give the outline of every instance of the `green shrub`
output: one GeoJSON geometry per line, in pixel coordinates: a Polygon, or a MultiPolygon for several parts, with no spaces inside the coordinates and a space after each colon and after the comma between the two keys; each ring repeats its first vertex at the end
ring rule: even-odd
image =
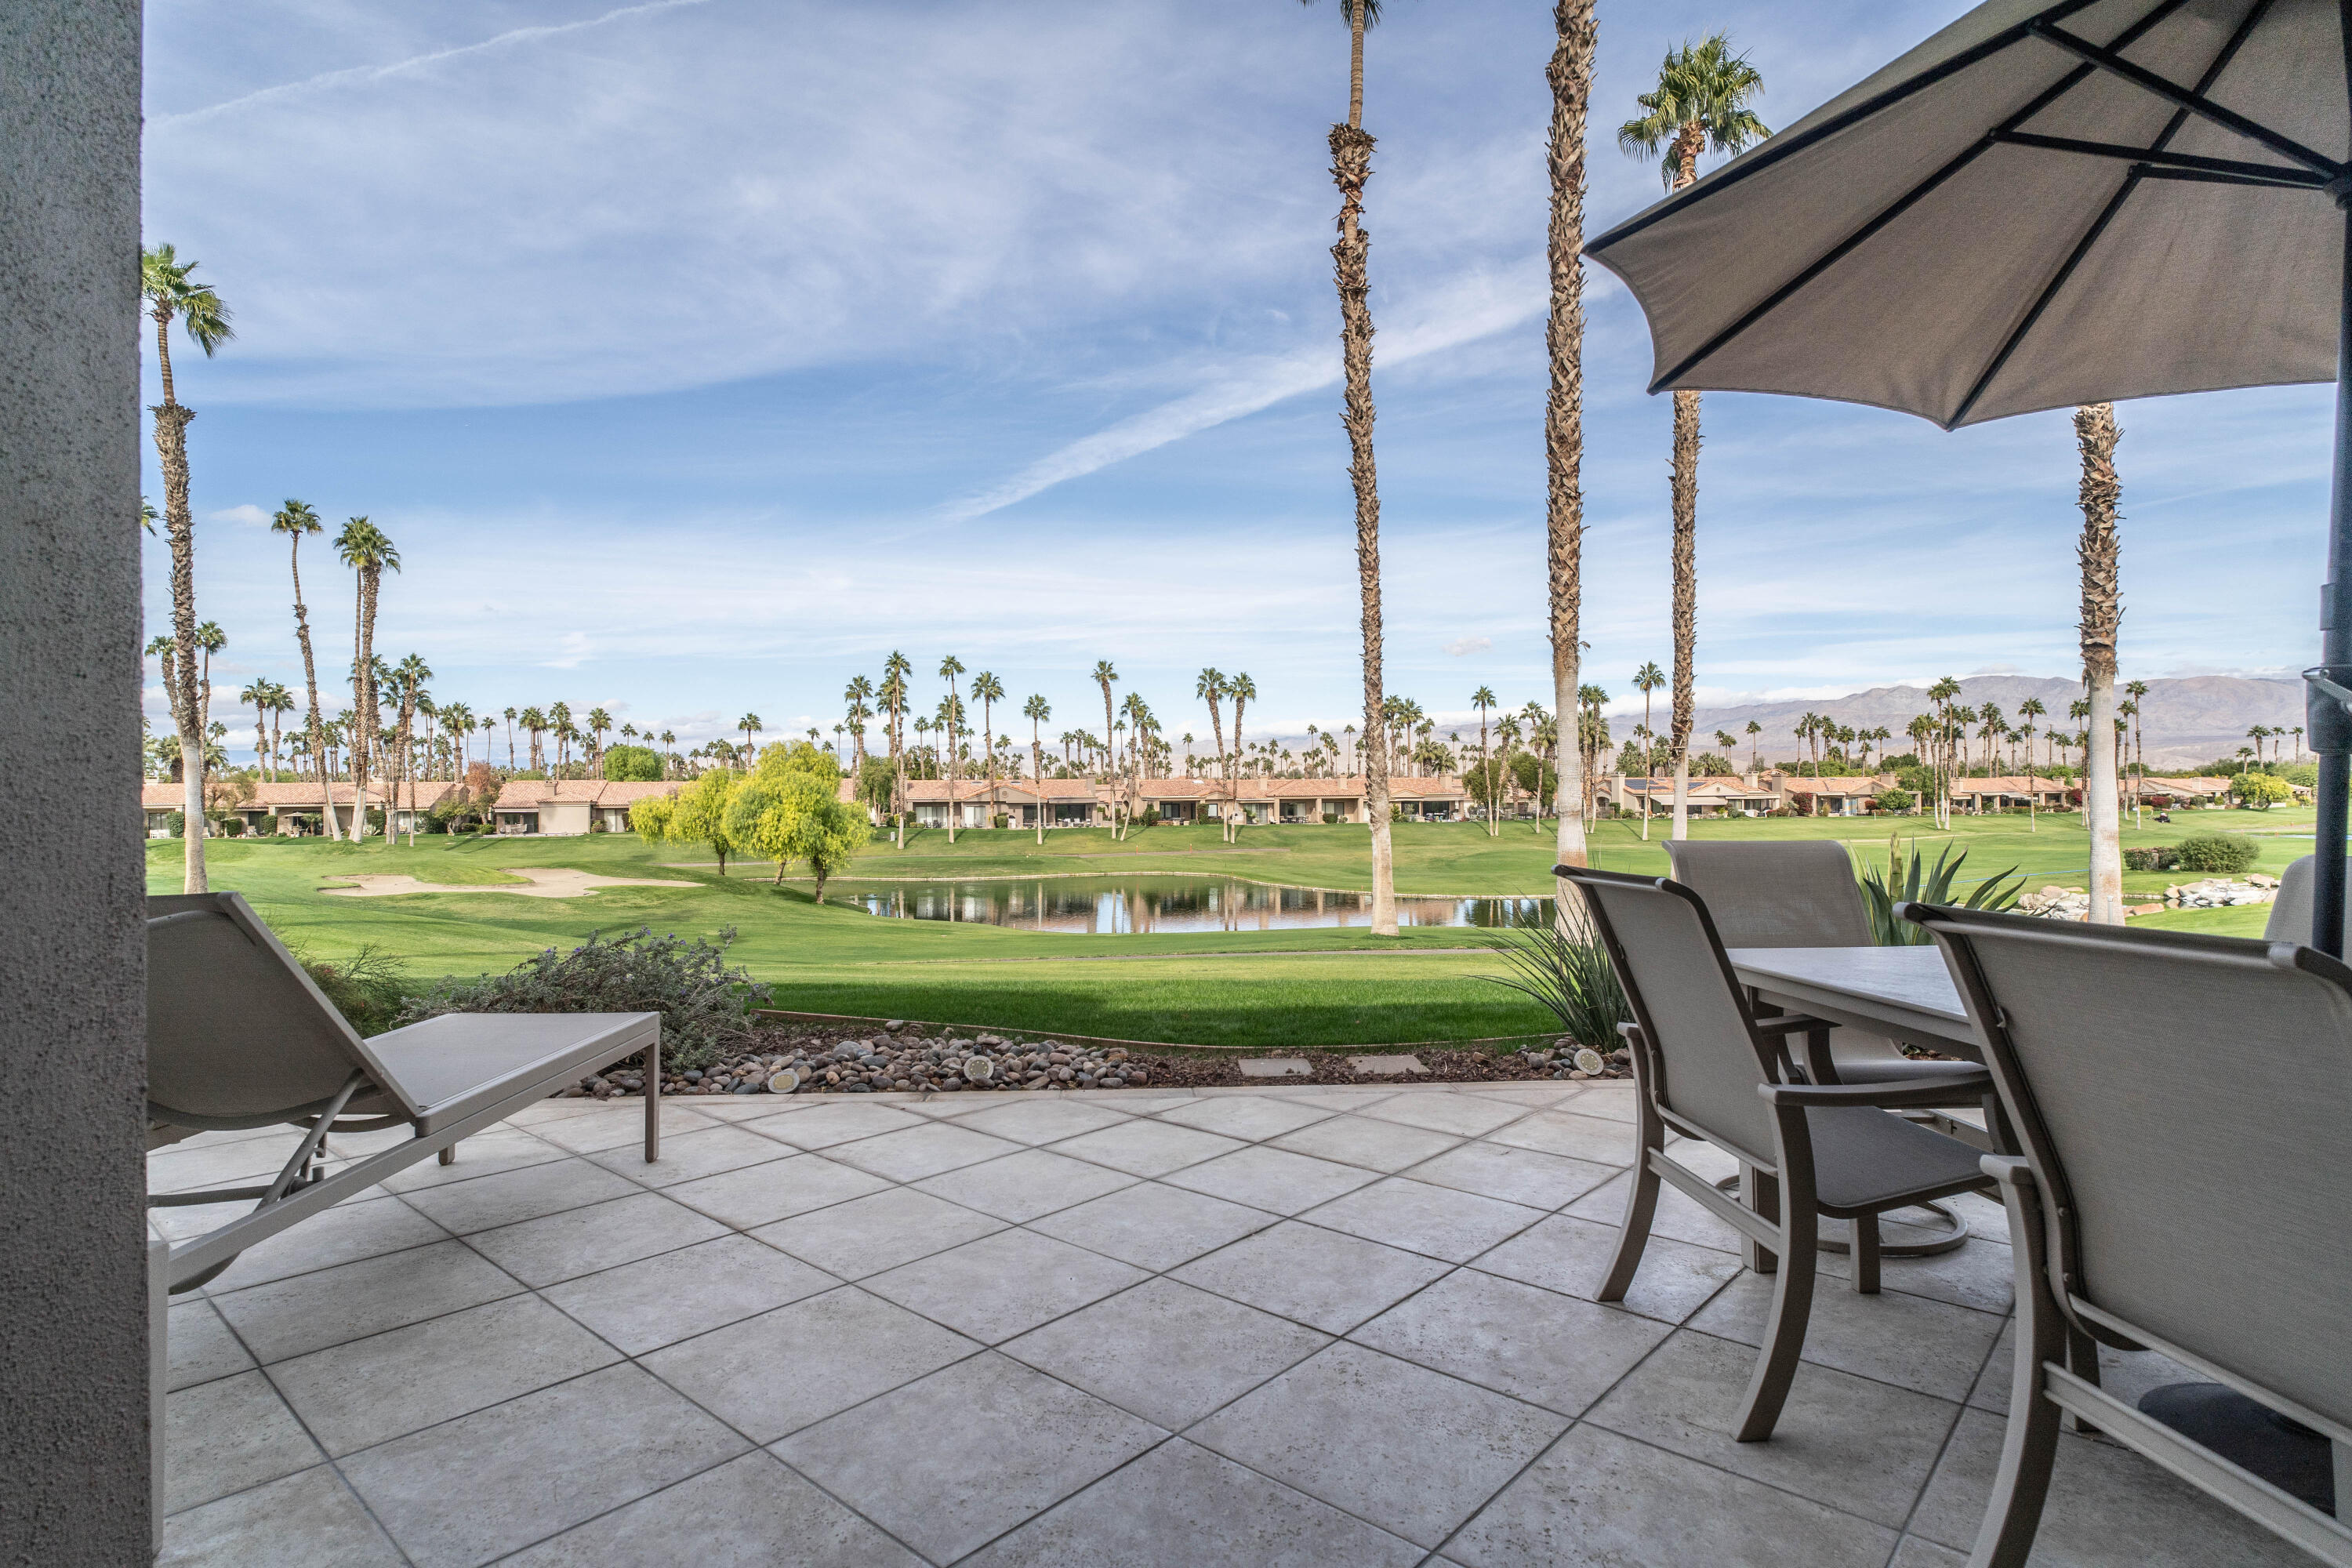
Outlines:
{"type": "Polygon", "coordinates": [[[1589,926],[1575,934],[1566,933],[1540,905],[1538,913],[1521,918],[1512,931],[1486,944],[1509,963],[1514,973],[1475,976],[1525,994],[1555,1016],[1561,1030],[1576,1041],[1607,1055],[1623,1044],[1617,1026],[1632,1017],[1630,1007],[1605,949],[1589,926]]]}
{"type": "Polygon", "coordinates": [[[2274,770],[2277,775],[2290,784],[2304,788],[2315,788],[2317,781],[2317,763],[2309,762],[2291,763],[2274,770]]]}
{"type": "Polygon", "coordinates": [[[307,973],[360,1034],[368,1037],[387,1031],[401,1023],[416,988],[391,954],[373,944],[363,944],[351,959],[334,963],[317,961],[299,955],[307,973]]]}
{"type": "Polygon", "coordinates": [[[185,832],[185,816],[184,812],[175,810],[169,815],[168,821],[169,836],[175,838],[184,837],[185,832]]]}
{"type": "Polygon", "coordinates": [[[2126,869],[2143,872],[2170,870],[2179,868],[2179,858],[2177,847],[2169,846],[2151,846],[2127,848],[2123,851],[2123,862],[2126,869]]]}
{"type": "Polygon", "coordinates": [[[594,933],[566,955],[550,948],[501,976],[482,976],[471,984],[445,984],[410,1004],[402,1023],[455,1012],[534,1013],[659,1012],[665,1071],[679,1071],[709,1064],[725,1050],[749,1042],[753,1027],[749,1009],[772,1005],[772,994],[742,968],[727,966],[724,954],[737,935],[732,927],[721,931],[717,944],[698,937],[690,942],[673,935],[656,938],[646,929],[607,941],[594,933]]]}
{"type": "Polygon", "coordinates": [[[1874,797],[1874,804],[1879,811],[1891,814],[1904,813],[1912,809],[1917,797],[1910,792],[1897,787],[1883,791],[1874,797]]]}
{"type": "Polygon", "coordinates": [[[607,781],[652,782],[660,780],[664,775],[663,761],[652,748],[623,743],[607,748],[602,754],[603,773],[607,781]]]}
{"type": "Polygon", "coordinates": [[[1339,823],[1340,818],[1339,814],[1334,812],[1326,812],[1320,815],[1322,822],[1327,825],[1335,825],[1339,823]]]}
{"type": "Polygon", "coordinates": [[[2268,773],[2250,771],[2239,776],[2233,787],[2233,792],[2242,805],[2267,811],[2272,805],[2290,803],[2294,799],[2293,790],[2285,781],[2268,773]]]}
{"type": "Polygon", "coordinates": [[[2181,839],[2176,847],[2179,868],[2207,874],[2234,875],[2251,869],[2258,856],[2258,847],[2252,837],[2237,834],[2215,833],[2194,835],[2181,839]]]}

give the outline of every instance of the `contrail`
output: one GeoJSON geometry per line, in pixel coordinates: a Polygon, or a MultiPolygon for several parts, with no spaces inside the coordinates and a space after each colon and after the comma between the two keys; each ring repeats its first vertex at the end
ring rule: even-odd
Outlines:
{"type": "Polygon", "coordinates": [[[194,110],[151,119],[146,123],[150,131],[208,120],[257,103],[275,100],[319,89],[383,79],[446,60],[598,26],[620,19],[708,4],[710,0],[646,0],[591,18],[574,22],[518,28],[476,43],[425,54],[386,65],[350,68],[264,89],[194,110]]]}
{"type": "MultiPolygon", "coordinates": [[[[945,506],[934,514],[937,523],[961,523],[1007,507],[1069,479],[1082,477],[1306,392],[1329,386],[1342,379],[1339,353],[1335,344],[1261,362],[1248,372],[1124,420],[1046,455],[997,487],[945,506]]],[[[1511,328],[1544,312],[1548,306],[1539,262],[1526,262],[1496,275],[1477,274],[1457,281],[1428,310],[1424,320],[1383,339],[1375,353],[1378,365],[1392,366],[1511,328]]]]}

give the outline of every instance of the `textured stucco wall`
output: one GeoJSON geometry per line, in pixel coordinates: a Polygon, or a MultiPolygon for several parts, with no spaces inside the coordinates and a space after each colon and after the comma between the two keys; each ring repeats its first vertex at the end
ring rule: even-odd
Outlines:
{"type": "Polygon", "coordinates": [[[143,1183],[140,1130],[144,1080],[142,821],[138,797],[140,634],[137,305],[141,25],[138,0],[0,0],[0,1564],[112,1565],[144,1562],[150,1536],[143,1183]]]}

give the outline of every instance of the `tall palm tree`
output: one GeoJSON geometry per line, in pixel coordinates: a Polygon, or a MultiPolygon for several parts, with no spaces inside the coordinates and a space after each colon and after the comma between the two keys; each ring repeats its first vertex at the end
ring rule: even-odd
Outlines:
{"type": "Polygon", "coordinates": [[[982,671],[973,676],[971,689],[972,695],[983,702],[983,749],[987,755],[987,779],[989,794],[989,826],[993,828],[999,807],[998,773],[994,733],[992,728],[992,702],[1004,699],[1005,691],[1001,680],[990,671],[982,671]]]}
{"type": "MultiPolygon", "coordinates": [[[[299,574],[299,549],[303,536],[320,533],[323,526],[312,507],[291,497],[273,517],[271,530],[289,539],[289,570],[293,579],[296,629],[303,660],[309,704],[309,730],[315,764],[323,786],[328,775],[314,654],[299,574]]],[[[341,839],[342,831],[332,809],[324,812],[331,838],[341,839]]]]}
{"type": "Polygon", "coordinates": [[[1033,694],[1024,704],[1023,714],[1033,721],[1033,779],[1035,795],[1034,826],[1037,844],[1042,846],[1047,808],[1043,787],[1043,757],[1042,723],[1051,718],[1051,707],[1045,696],[1033,694]]]}
{"type": "Polygon", "coordinates": [[[2078,497],[2084,521],[2077,550],[2081,576],[2080,642],[2088,689],[2084,789],[2091,837],[2089,920],[2095,923],[2124,924],[2116,698],[2120,608],[2118,507],[2121,488],[2113,459],[2120,434],[2111,405],[2103,403],[2078,407],[2074,420],[2082,467],[2078,497]]]}
{"type": "Polygon", "coordinates": [[[387,816],[386,831],[387,841],[396,837],[393,827],[400,804],[400,784],[406,784],[411,820],[411,838],[414,842],[414,819],[417,800],[415,785],[415,762],[411,749],[413,722],[420,709],[429,713],[430,706],[423,683],[434,675],[421,656],[411,652],[394,669],[391,688],[398,696],[396,728],[401,774],[394,783],[387,816]]]}
{"type": "MultiPolygon", "coordinates": [[[[1115,710],[1111,686],[1119,678],[1109,660],[1098,659],[1091,673],[1099,689],[1105,707],[1106,726],[1103,735],[1103,772],[1105,784],[1110,783],[1111,771],[1115,763],[1115,710]]],[[[1120,801],[1115,786],[1111,793],[1110,808],[1112,827],[1116,836],[1120,816],[1120,801]]]]}
{"type": "Polygon", "coordinates": [[[903,653],[894,649],[885,661],[883,681],[878,692],[887,721],[890,755],[894,774],[892,808],[898,848],[904,849],[907,784],[903,742],[905,716],[908,706],[908,683],[914,668],[903,653]]]}
{"type": "MultiPolygon", "coordinates": [[[[537,706],[526,706],[520,712],[519,721],[525,730],[530,770],[542,773],[544,770],[541,736],[549,725],[545,715],[537,706]]],[[[510,739],[509,745],[511,763],[512,750],[510,739]]]]}
{"type": "MultiPolygon", "coordinates": [[[[1226,840],[1237,843],[1240,819],[1237,779],[1240,758],[1244,746],[1244,722],[1246,705],[1258,696],[1253,679],[1245,672],[1238,672],[1225,682],[1225,689],[1233,706],[1234,726],[1234,754],[1227,772],[1229,796],[1234,804],[1227,817],[1226,840]]],[[[1386,834],[1387,816],[1384,808],[1379,818],[1381,834],[1386,834]]],[[[1381,800],[1386,802],[1385,778],[1383,774],[1381,800]]]]}
{"type": "MultiPolygon", "coordinates": [[[[1597,33],[1595,0],[1555,0],[1555,46],[1545,72],[1553,97],[1547,159],[1550,194],[1547,250],[1549,292],[1547,334],[1549,384],[1546,412],[1548,609],[1555,706],[1563,713],[1582,712],[1580,659],[1582,392],[1584,204],[1588,179],[1586,141],[1597,33]]],[[[1587,823],[1594,787],[1585,749],[1585,725],[1557,725],[1557,863],[1581,867],[1589,862],[1587,823]]],[[[1556,884],[1555,911],[1563,929],[1576,923],[1581,906],[1564,878],[1556,884]]]]}
{"type": "Polygon", "coordinates": [[[603,735],[613,729],[613,721],[608,712],[601,707],[593,707],[586,720],[587,730],[591,739],[591,760],[593,775],[601,778],[604,749],[603,735]]]}
{"type": "MultiPolygon", "coordinates": [[[[1636,100],[1643,112],[1619,127],[1620,149],[1631,156],[1661,157],[1664,183],[1672,191],[1694,183],[1701,153],[1736,153],[1769,132],[1747,105],[1762,90],[1762,76],[1719,33],[1667,51],[1654,89],[1636,100]]],[[[1678,841],[1687,837],[1688,742],[1694,706],[1696,468],[1700,446],[1700,394],[1678,390],[1674,395],[1673,470],[1671,479],[1674,668],[1670,742],[1675,767],[1672,837],[1678,841]]]]}
{"type": "Polygon", "coordinates": [[[373,637],[382,574],[386,569],[399,571],[400,558],[391,541],[363,515],[352,518],[333,541],[340,559],[356,573],[354,657],[352,670],[354,723],[349,742],[354,791],[352,838],[365,837],[368,775],[378,720],[378,708],[373,637]]]}
{"type": "Polygon", "coordinates": [[[559,700],[548,708],[547,716],[557,747],[555,762],[557,773],[568,765],[570,758],[570,743],[576,734],[568,701],[559,700]]]}
{"type": "Polygon", "coordinates": [[[518,718],[518,709],[510,705],[503,708],[502,716],[507,727],[507,734],[509,755],[509,771],[515,771],[516,757],[513,740],[513,730],[518,718]]]}
{"type": "MultiPolygon", "coordinates": [[[[2137,826],[2145,782],[2143,706],[2149,689],[2145,681],[2134,680],[2125,684],[2124,689],[2130,699],[2128,710],[2132,724],[2132,735],[2134,784],[2133,799],[2136,826],[2137,826]]],[[[2296,761],[2300,762],[2300,739],[2304,731],[2299,725],[2291,730],[2296,738],[2296,761]]]]}
{"type": "Polygon", "coordinates": [[[1497,705],[1497,700],[1489,687],[1481,684],[1470,700],[1480,713],[1479,746],[1481,784],[1486,793],[1485,812],[1490,837],[1499,836],[1499,822],[1496,812],[1499,793],[1489,760],[1489,710],[1497,705]]]}
{"type": "Polygon", "coordinates": [[[1350,477],[1356,505],[1364,703],[1365,791],[1372,851],[1372,931],[1393,936],[1397,929],[1388,783],[1389,751],[1383,741],[1382,615],[1379,532],[1380,512],[1373,437],[1376,414],[1370,385],[1372,324],[1368,300],[1368,233],[1362,226],[1363,193],[1376,141],[1362,129],[1363,61],[1365,31],[1381,18],[1380,0],[1336,0],[1351,41],[1349,119],[1333,126],[1328,137],[1340,203],[1333,256],[1340,311],[1345,389],[1343,419],[1351,447],[1350,477]]]}
{"type": "Polygon", "coordinates": [[[872,680],[861,674],[853,678],[846,685],[844,694],[846,724],[854,742],[853,776],[862,770],[866,756],[865,741],[865,721],[874,716],[870,703],[876,694],[872,680]]]}
{"type": "Polygon", "coordinates": [[[743,732],[745,739],[745,748],[748,752],[753,747],[753,737],[763,731],[763,725],[757,713],[746,713],[737,721],[736,728],[743,732]]]}
{"type": "Polygon", "coordinates": [[[1744,725],[1744,732],[1748,738],[1751,748],[1751,764],[1750,773],[1760,774],[1759,739],[1763,728],[1759,722],[1752,719],[1744,725]]]}
{"type": "Polygon", "coordinates": [[[1644,708],[1640,733],[1643,740],[1642,756],[1645,777],[1645,787],[1643,794],[1642,838],[1647,840],[1651,808],[1649,784],[1654,782],[1656,754],[1652,720],[1654,690],[1667,684],[1668,678],[1654,661],[1647,661],[1633,674],[1633,682],[1643,694],[1644,708]]]}
{"type": "MultiPolygon", "coordinates": [[[[177,402],[169,350],[169,329],[175,318],[208,358],[234,336],[229,310],[213,288],[193,281],[198,262],[180,262],[171,243],[142,250],[142,291],[154,325],[162,403],[154,406],[154,440],[165,484],[164,521],[171,551],[174,640],[179,649],[193,650],[196,638],[193,566],[194,542],[185,428],[194,413],[177,402]]],[[[184,891],[194,894],[209,890],[203,847],[205,743],[193,659],[183,657],[172,668],[179,687],[173,710],[180,718],[182,755],[193,762],[184,768],[184,891]]]]}
{"type": "Polygon", "coordinates": [[[1196,695],[1206,702],[1211,713],[1218,769],[1223,772],[1225,750],[1220,704],[1226,689],[1224,675],[1213,667],[1204,667],[1196,678],[1196,695]]]}
{"type": "Polygon", "coordinates": [[[947,816],[950,844],[954,844],[961,810],[956,792],[961,772],[957,736],[962,714],[956,682],[966,668],[956,656],[950,654],[943,658],[938,669],[939,676],[948,683],[948,694],[937,710],[933,731],[944,731],[945,739],[940,753],[940,776],[946,781],[947,816]]]}

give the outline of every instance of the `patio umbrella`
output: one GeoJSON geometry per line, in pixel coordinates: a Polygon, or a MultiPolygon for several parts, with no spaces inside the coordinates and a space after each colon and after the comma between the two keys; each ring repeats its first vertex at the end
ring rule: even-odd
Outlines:
{"type": "Polygon", "coordinates": [[[1586,251],[1623,279],[1646,311],[1656,354],[1652,389],[1742,390],[1839,399],[1914,413],[1947,427],[2078,404],[2233,387],[2337,380],[2336,452],[2319,664],[2306,674],[2309,734],[2320,763],[2313,945],[2341,955],[2347,784],[2352,777],[2352,527],[2346,335],[2352,326],[2347,206],[2352,189],[2352,0],[1991,0],[1754,150],[1599,237],[1586,251]]]}

